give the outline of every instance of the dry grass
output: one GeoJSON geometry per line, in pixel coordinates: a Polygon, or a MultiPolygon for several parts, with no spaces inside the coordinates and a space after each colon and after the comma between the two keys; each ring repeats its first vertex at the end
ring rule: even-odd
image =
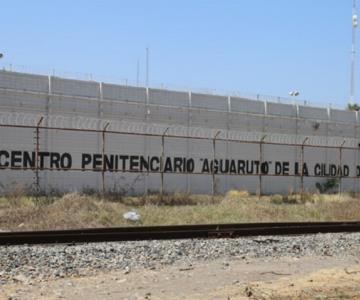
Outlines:
{"type": "Polygon", "coordinates": [[[135,197],[125,197],[121,198],[121,203],[131,206],[142,206],[146,205],[167,206],[178,206],[191,205],[212,204],[219,203],[223,197],[219,196],[212,197],[211,195],[201,195],[181,193],[177,192],[173,194],[165,194],[162,196],[157,194],[145,196],[135,197]]]}
{"type": "Polygon", "coordinates": [[[27,197],[17,193],[0,198],[0,230],[24,230],[61,229],[95,227],[151,225],[216,223],[296,221],[319,221],[360,220],[360,202],[357,197],[346,195],[321,195],[317,194],[311,195],[292,195],[284,196],[280,195],[264,196],[260,199],[256,196],[251,195],[245,191],[230,191],[224,196],[189,195],[183,194],[165,195],[161,197],[157,195],[152,195],[147,198],[143,197],[124,197],[110,201],[96,196],[87,196],[75,193],[67,194],[61,197],[49,198],[41,198],[27,197]],[[122,219],[123,213],[132,209],[137,210],[141,216],[141,221],[134,223],[122,219]]]}

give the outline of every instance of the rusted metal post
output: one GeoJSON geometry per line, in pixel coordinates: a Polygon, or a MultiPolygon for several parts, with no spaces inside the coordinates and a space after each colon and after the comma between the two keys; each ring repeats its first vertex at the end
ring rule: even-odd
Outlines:
{"type": "Polygon", "coordinates": [[[212,170],[212,194],[213,200],[216,193],[215,173],[214,168],[216,156],[216,139],[221,132],[220,130],[218,131],[217,131],[215,135],[212,140],[213,140],[213,155],[212,170]]]}
{"type": "Polygon", "coordinates": [[[105,141],[106,143],[105,139],[106,131],[108,127],[110,124],[108,121],[103,128],[102,133],[102,194],[105,195],[105,167],[105,141]]]}
{"type": "Polygon", "coordinates": [[[303,172],[304,158],[304,151],[305,145],[309,138],[310,137],[306,137],[303,141],[301,145],[301,155],[300,168],[299,168],[301,172],[301,196],[301,200],[303,200],[304,190],[304,181],[303,174],[304,176],[303,172]]]}
{"type": "Polygon", "coordinates": [[[267,136],[268,135],[264,135],[260,140],[259,147],[259,162],[260,166],[259,173],[259,185],[258,198],[260,199],[262,195],[262,172],[263,154],[263,145],[264,141],[267,136]]]}
{"type": "Polygon", "coordinates": [[[167,127],[162,134],[161,139],[161,158],[160,163],[161,181],[161,188],[160,192],[161,200],[163,200],[164,184],[164,163],[165,155],[164,157],[165,147],[165,136],[168,131],[170,127],[167,127]]]}
{"type": "Polygon", "coordinates": [[[338,173],[338,181],[339,179],[338,194],[340,198],[342,191],[342,176],[343,178],[342,174],[343,170],[342,169],[342,153],[343,147],[346,142],[346,140],[344,140],[340,146],[339,149],[339,167],[341,171],[341,175],[339,171],[338,173]]]}
{"type": "Polygon", "coordinates": [[[40,143],[40,126],[44,118],[45,117],[41,116],[36,125],[35,134],[35,159],[36,163],[35,174],[35,185],[36,193],[39,193],[40,189],[39,167],[39,161],[40,143]]]}

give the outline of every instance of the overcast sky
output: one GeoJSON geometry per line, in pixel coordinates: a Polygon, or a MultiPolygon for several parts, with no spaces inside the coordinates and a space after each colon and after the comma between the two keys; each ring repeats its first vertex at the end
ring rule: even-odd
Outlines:
{"type": "MultiPolygon", "coordinates": [[[[6,55],[0,62],[1,66],[17,65],[31,71],[51,72],[54,68],[58,74],[92,73],[95,78],[112,81],[126,78],[135,84],[137,76],[137,61],[140,61],[140,80],[145,82],[145,47],[150,47],[150,85],[158,85],[162,83],[166,86],[191,89],[207,89],[279,96],[287,96],[290,90],[300,90],[300,99],[306,99],[315,104],[325,104],[332,103],[336,106],[344,107],[349,98],[352,0],[229,0],[207,1],[203,0],[101,1],[70,1],[64,0],[40,1],[2,1],[1,16],[0,51],[6,55]]],[[[356,91],[360,91],[360,71],[357,67],[356,91]]]]}

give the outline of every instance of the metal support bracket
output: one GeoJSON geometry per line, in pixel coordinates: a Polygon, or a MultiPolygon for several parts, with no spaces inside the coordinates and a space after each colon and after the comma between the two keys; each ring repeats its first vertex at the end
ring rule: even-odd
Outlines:
{"type": "Polygon", "coordinates": [[[165,148],[165,136],[170,128],[171,127],[167,127],[164,131],[161,136],[161,158],[160,163],[161,181],[161,187],[160,194],[161,200],[163,200],[164,186],[164,164],[165,154],[164,156],[165,148]]]}
{"type": "Polygon", "coordinates": [[[105,157],[105,144],[106,140],[105,139],[106,135],[106,131],[108,127],[110,124],[110,122],[107,122],[103,128],[102,131],[102,171],[102,193],[104,196],[105,192],[105,157]]]}
{"type": "Polygon", "coordinates": [[[259,162],[260,166],[259,179],[259,188],[258,195],[259,199],[261,198],[262,194],[262,173],[261,168],[263,161],[263,144],[267,136],[268,135],[263,135],[260,140],[259,147],[259,162]]]}
{"type": "Polygon", "coordinates": [[[221,132],[221,130],[220,130],[218,131],[217,131],[212,140],[213,142],[213,155],[212,172],[212,193],[213,199],[214,201],[214,197],[217,191],[216,191],[215,174],[214,167],[216,156],[216,140],[219,135],[221,132]]]}

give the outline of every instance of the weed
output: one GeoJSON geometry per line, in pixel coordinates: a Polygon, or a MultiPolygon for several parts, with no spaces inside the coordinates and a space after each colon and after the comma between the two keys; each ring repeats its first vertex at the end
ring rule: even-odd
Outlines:
{"type": "Polygon", "coordinates": [[[322,193],[326,193],[333,190],[339,186],[339,179],[337,178],[329,178],[324,182],[323,183],[317,182],[315,185],[319,192],[322,193]]]}
{"type": "Polygon", "coordinates": [[[114,202],[95,195],[87,195],[76,193],[70,193],[60,197],[34,199],[34,197],[24,196],[20,190],[1,198],[0,205],[0,230],[17,230],[62,229],[95,227],[154,225],[187,224],[261,222],[314,221],[360,220],[360,201],[347,195],[307,194],[302,195],[297,194],[264,196],[260,199],[254,195],[249,195],[241,191],[228,193],[224,196],[194,195],[177,193],[164,195],[150,195],[146,197],[124,197],[119,201],[114,202]],[[133,210],[135,206],[142,219],[135,224],[127,222],[122,216],[126,211],[133,210]],[[39,206],[39,199],[43,202],[39,206]]]}

